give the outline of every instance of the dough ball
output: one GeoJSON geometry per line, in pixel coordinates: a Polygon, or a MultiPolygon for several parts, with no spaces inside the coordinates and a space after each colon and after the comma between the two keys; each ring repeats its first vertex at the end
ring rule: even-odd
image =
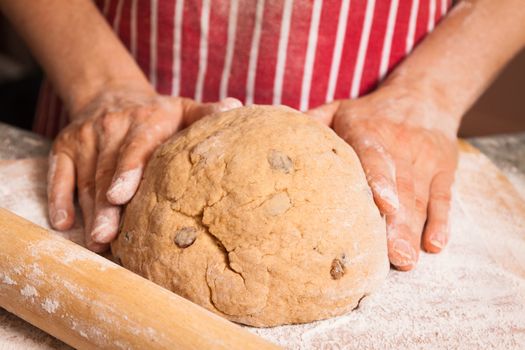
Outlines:
{"type": "Polygon", "coordinates": [[[255,326],[270,326],[308,322],[343,314],[356,307],[361,298],[372,292],[385,278],[389,267],[386,244],[385,223],[375,205],[358,158],[352,149],[329,128],[290,108],[265,106],[239,108],[204,118],[176,135],[157,150],[149,162],[140,188],[125,210],[121,230],[117,239],[112,245],[113,252],[127,268],[232,321],[255,326]]]}

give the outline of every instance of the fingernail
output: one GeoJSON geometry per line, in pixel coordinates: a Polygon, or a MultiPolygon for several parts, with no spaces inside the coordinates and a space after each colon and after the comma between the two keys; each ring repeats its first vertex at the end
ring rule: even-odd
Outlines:
{"type": "Polygon", "coordinates": [[[410,244],[406,240],[400,239],[396,239],[392,246],[393,253],[390,258],[391,263],[397,267],[404,267],[412,265],[415,263],[417,257],[415,251],[410,244]]]}
{"type": "Polygon", "coordinates": [[[125,172],[120,175],[111,185],[106,194],[109,201],[115,204],[123,204],[131,199],[141,179],[142,172],[142,168],[137,168],[125,172]]]}
{"type": "Polygon", "coordinates": [[[55,226],[56,227],[62,225],[67,219],[67,214],[66,210],[60,209],[53,212],[51,219],[54,227],[55,226]]]}
{"type": "Polygon", "coordinates": [[[437,248],[440,250],[441,250],[445,247],[446,243],[446,239],[445,235],[441,232],[437,233],[429,240],[429,242],[430,244],[436,248],[437,248]]]}
{"type": "Polygon", "coordinates": [[[397,194],[388,186],[386,186],[379,184],[373,182],[371,185],[373,191],[384,201],[392,208],[392,211],[396,211],[399,207],[399,200],[397,194]]]}
{"type": "Polygon", "coordinates": [[[399,201],[398,197],[394,191],[393,191],[389,188],[383,188],[379,195],[379,196],[393,208],[393,210],[397,210],[399,207],[399,201]]]}
{"type": "Polygon", "coordinates": [[[91,233],[92,240],[96,243],[107,243],[110,241],[109,237],[110,237],[113,231],[111,228],[110,223],[106,221],[108,219],[104,217],[98,217],[95,222],[94,224],[94,228],[91,233]]]}
{"type": "Polygon", "coordinates": [[[222,112],[230,110],[236,108],[242,107],[242,103],[238,100],[234,98],[228,97],[219,102],[219,111],[222,112]]]}
{"type": "Polygon", "coordinates": [[[118,213],[115,217],[115,213],[113,212],[113,208],[106,210],[109,212],[104,215],[98,215],[95,219],[91,233],[91,237],[95,243],[109,243],[113,238],[116,234],[118,229],[118,213]]]}

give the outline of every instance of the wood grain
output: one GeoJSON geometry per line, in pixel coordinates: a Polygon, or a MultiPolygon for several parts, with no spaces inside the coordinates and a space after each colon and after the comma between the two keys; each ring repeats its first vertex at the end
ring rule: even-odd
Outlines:
{"type": "Polygon", "coordinates": [[[4,209],[0,209],[0,306],[78,349],[276,349],[277,347],[206,310],[101,257],[74,243],[55,235],[4,209]]]}

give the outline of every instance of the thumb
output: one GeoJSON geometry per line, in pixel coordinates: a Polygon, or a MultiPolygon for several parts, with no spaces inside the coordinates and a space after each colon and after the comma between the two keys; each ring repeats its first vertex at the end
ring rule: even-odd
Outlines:
{"type": "Polygon", "coordinates": [[[228,97],[217,102],[209,103],[199,103],[192,99],[186,98],[182,98],[182,112],[183,110],[182,122],[183,126],[187,126],[204,117],[211,114],[219,112],[224,112],[236,108],[242,107],[242,102],[234,98],[228,97]]]}
{"type": "Polygon", "coordinates": [[[333,101],[333,102],[325,104],[309,110],[305,112],[308,115],[314,119],[319,121],[324,124],[328,126],[332,125],[334,115],[338,109],[340,105],[340,101],[333,101]]]}

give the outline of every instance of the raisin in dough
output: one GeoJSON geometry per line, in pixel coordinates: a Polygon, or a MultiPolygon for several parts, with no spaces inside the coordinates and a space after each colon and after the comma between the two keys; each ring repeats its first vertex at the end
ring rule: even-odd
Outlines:
{"type": "Polygon", "coordinates": [[[149,163],[137,194],[126,207],[119,236],[112,246],[113,253],[119,258],[124,266],[198,304],[233,321],[255,326],[268,326],[308,322],[343,314],[355,308],[362,297],[372,292],[385,278],[389,268],[386,246],[385,224],[376,207],[359,161],[353,150],[329,128],[292,109],[283,107],[254,106],[240,108],[205,118],[175,136],[156,151],[149,163]]]}

